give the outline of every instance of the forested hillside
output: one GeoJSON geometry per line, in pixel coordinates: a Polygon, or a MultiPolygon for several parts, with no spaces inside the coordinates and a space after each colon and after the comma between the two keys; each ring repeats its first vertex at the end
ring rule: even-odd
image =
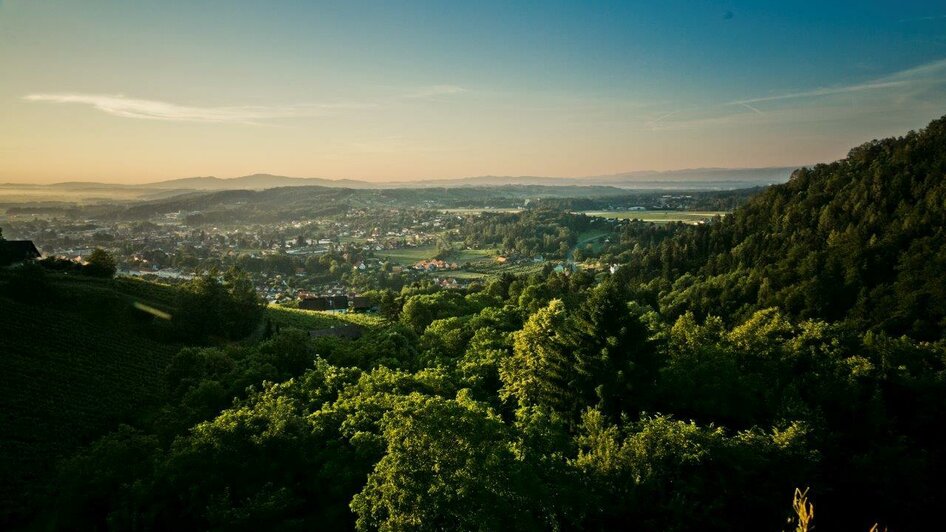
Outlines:
{"type": "Polygon", "coordinates": [[[933,121],[926,129],[900,137],[870,142],[854,149],[842,161],[797,170],[787,184],[771,186],[717,223],[677,230],[657,245],[625,254],[628,265],[620,274],[627,284],[651,283],[655,275],[663,280],[648,287],[653,301],[672,316],[690,310],[700,316],[717,315],[734,324],[756,310],[776,306],[794,317],[848,321],[857,327],[909,335],[921,339],[941,339],[946,321],[946,241],[946,118],[933,121]]]}

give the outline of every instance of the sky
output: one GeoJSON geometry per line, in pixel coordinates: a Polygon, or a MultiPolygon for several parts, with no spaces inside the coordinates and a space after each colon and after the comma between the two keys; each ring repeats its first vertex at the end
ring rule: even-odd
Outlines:
{"type": "Polygon", "coordinates": [[[74,181],[136,183],[195,176],[233,177],[255,173],[378,181],[494,175],[581,176],[682,168],[798,166],[839,159],[859,143],[918,129],[946,113],[946,2],[926,2],[546,1],[481,0],[474,2],[163,1],[159,2],[0,0],[0,182],[39,183],[74,181]]]}

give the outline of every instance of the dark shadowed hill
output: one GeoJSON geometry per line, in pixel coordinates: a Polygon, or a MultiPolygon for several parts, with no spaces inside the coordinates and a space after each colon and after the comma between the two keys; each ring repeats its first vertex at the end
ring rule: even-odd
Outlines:
{"type": "Polygon", "coordinates": [[[56,275],[27,276],[8,270],[0,270],[0,315],[4,316],[0,341],[0,425],[3,429],[0,439],[0,467],[4,481],[0,489],[0,523],[22,511],[18,506],[26,498],[37,496],[33,482],[47,475],[56,458],[91,440],[119,422],[138,419],[142,412],[163,398],[162,372],[180,345],[171,339],[167,325],[153,320],[133,307],[136,302],[167,310],[174,304],[174,291],[170,287],[129,279],[106,280],[56,275]]]}

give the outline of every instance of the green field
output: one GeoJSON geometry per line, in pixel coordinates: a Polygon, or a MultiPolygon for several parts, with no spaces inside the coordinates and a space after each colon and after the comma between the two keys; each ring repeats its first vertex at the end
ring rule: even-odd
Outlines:
{"type": "MultiPolygon", "coordinates": [[[[428,260],[434,258],[438,252],[436,245],[427,245],[425,246],[379,251],[374,254],[378,257],[389,260],[404,266],[411,266],[422,260],[428,260]]],[[[468,262],[491,262],[497,254],[496,250],[488,249],[464,249],[454,251],[445,259],[449,262],[455,262],[462,266],[464,264],[468,262]]]]}
{"type": "Polygon", "coordinates": [[[353,324],[368,327],[378,327],[387,322],[380,316],[367,314],[328,312],[299,309],[270,304],[266,309],[266,317],[271,320],[273,324],[282,327],[288,327],[306,330],[331,327],[340,325],[353,324]]]}
{"type": "Polygon", "coordinates": [[[583,211],[584,215],[614,219],[622,219],[639,220],[648,222],[659,223],[681,222],[693,224],[718,216],[724,216],[729,213],[725,211],[676,211],[654,210],[646,210],[642,211],[583,211]]]}
{"type": "Polygon", "coordinates": [[[488,212],[501,213],[516,213],[521,212],[525,209],[516,207],[511,207],[507,208],[454,208],[440,209],[440,212],[458,214],[476,214],[488,212]]]}
{"type": "Polygon", "coordinates": [[[427,246],[410,247],[398,249],[378,251],[374,254],[380,258],[389,260],[405,266],[409,266],[419,261],[433,258],[437,253],[437,249],[435,245],[425,245],[427,246]]]}
{"type": "Polygon", "coordinates": [[[484,278],[489,277],[489,274],[481,272],[469,271],[452,271],[443,273],[440,277],[445,277],[450,278],[461,279],[476,280],[484,278]]]}
{"type": "Polygon", "coordinates": [[[608,230],[598,229],[581,233],[576,244],[572,249],[572,251],[579,248],[583,248],[590,244],[595,252],[600,252],[605,240],[612,232],[608,230]]]}
{"type": "MultiPolygon", "coordinates": [[[[439,271],[433,274],[437,277],[452,277],[458,279],[480,279],[505,273],[509,273],[519,275],[540,272],[545,264],[539,263],[511,264],[501,264],[495,261],[500,252],[495,249],[459,249],[454,251],[446,258],[447,262],[455,262],[463,269],[455,271],[439,271]]],[[[433,258],[437,253],[437,247],[432,245],[409,248],[376,252],[377,256],[397,263],[408,268],[419,261],[433,258]]],[[[597,230],[585,233],[580,236],[579,243],[583,246],[589,243],[599,249],[605,237],[610,233],[605,230],[597,230]]]]}
{"type": "Polygon", "coordinates": [[[462,266],[464,263],[493,263],[499,254],[497,250],[491,249],[466,249],[453,252],[449,257],[449,261],[456,262],[462,266]]]}
{"type": "MultiPolygon", "coordinates": [[[[476,264],[470,269],[468,273],[475,274],[479,277],[485,277],[507,273],[515,275],[525,275],[539,272],[544,268],[544,263],[503,264],[499,264],[493,261],[489,263],[476,264]]],[[[455,277],[461,278],[459,275],[455,277]]]]}

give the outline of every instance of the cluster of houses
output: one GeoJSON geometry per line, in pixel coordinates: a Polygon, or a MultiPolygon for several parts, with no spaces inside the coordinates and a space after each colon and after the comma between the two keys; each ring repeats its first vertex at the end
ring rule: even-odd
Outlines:
{"type": "Polygon", "coordinates": [[[433,259],[429,260],[421,260],[414,264],[413,269],[420,271],[428,271],[459,270],[459,266],[456,262],[450,263],[437,259],[433,259]]]}
{"type": "Polygon", "coordinates": [[[469,280],[460,280],[450,277],[452,278],[438,278],[434,279],[435,283],[442,288],[451,289],[459,289],[467,287],[469,284],[469,280]]]}

